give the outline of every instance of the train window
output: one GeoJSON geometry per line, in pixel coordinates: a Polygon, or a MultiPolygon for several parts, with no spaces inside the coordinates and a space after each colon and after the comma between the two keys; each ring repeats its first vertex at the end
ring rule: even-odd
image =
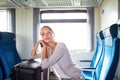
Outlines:
{"type": "Polygon", "coordinates": [[[9,22],[9,14],[7,10],[0,10],[0,23],[1,21],[0,26],[0,31],[4,31],[8,32],[9,30],[9,24],[8,26],[9,22]]]}
{"type": "Polygon", "coordinates": [[[86,15],[87,11],[85,10],[71,10],[73,11],[67,10],[62,10],[58,11],[54,10],[56,11],[52,10],[54,11],[41,11],[41,17],[40,15],[41,23],[70,23],[79,22],[77,23],[81,22],[84,23],[82,22],[87,22],[87,13],[86,15]]]}
{"type": "Polygon", "coordinates": [[[65,14],[61,13],[55,13],[53,14],[55,15],[50,15],[54,13],[46,13],[44,13],[46,14],[42,14],[41,18],[42,16],[42,20],[46,20],[44,19],[48,20],[53,19],[51,20],[56,19],[86,19],[87,18],[86,13],[63,13],[65,14]],[[77,15],[77,16],[76,17],[76,15],[77,15]],[[62,17],[61,18],[61,16],[62,16],[62,17]],[[69,17],[70,16],[72,17],[69,17]]]}
{"type": "MultiPolygon", "coordinates": [[[[40,27],[44,26],[42,25],[47,25],[49,26],[54,30],[55,34],[55,40],[60,42],[64,42],[66,44],[70,51],[78,51],[83,52],[90,51],[91,49],[91,35],[90,31],[91,31],[90,27],[87,21],[88,19],[88,17],[87,10],[75,10],[77,11],[73,10],[74,11],[70,10],[72,11],[51,11],[49,12],[45,11],[41,12],[40,16],[41,18],[41,20],[40,27]]],[[[40,36],[37,37],[40,38],[40,36]]]]}

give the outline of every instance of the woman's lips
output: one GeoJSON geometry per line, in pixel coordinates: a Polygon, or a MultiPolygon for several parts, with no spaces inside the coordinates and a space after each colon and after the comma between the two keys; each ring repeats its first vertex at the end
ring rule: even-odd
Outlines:
{"type": "Polygon", "coordinates": [[[49,38],[44,39],[47,40],[49,40],[49,38]]]}

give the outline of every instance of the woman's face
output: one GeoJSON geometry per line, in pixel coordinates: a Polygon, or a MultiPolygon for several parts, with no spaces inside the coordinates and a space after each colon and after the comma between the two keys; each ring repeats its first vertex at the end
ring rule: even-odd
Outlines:
{"type": "Polygon", "coordinates": [[[54,41],[54,33],[50,30],[47,28],[42,28],[41,31],[41,36],[43,41],[47,43],[49,43],[53,41],[54,41]]]}

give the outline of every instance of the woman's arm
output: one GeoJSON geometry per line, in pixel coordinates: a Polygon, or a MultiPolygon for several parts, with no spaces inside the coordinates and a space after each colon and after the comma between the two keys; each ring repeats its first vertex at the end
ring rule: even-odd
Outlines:
{"type": "Polygon", "coordinates": [[[41,41],[39,39],[38,43],[37,41],[34,47],[31,52],[31,56],[33,56],[38,55],[36,53],[38,46],[39,45],[41,41]]]}
{"type": "Polygon", "coordinates": [[[47,46],[43,46],[42,51],[42,60],[46,59],[47,57],[48,59],[47,50],[47,46]]]}

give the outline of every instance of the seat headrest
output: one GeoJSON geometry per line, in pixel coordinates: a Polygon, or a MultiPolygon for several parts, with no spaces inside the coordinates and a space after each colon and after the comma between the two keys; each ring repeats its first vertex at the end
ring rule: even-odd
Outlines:
{"type": "Polygon", "coordinates": [[[114,38],[118,36],[118,25],[117,24],[113,24],[110,28],[110,32],[113,39],[114,38]]]}
{"type": "Polygon", "coordinates": [[[113,42],[112,38],[117,38],[118,34],[118,25],[116,24],[114,24],[109,27],[103,30],[103,35],[105,39],[105,45],[110,46],[114,45],[113,44],[113,42]]]}
{"type": "Polygon", "coordinates": [[[103,30],[103,34],[104,38],[108,37],[112,37],[113,38],[117,37],[118,33],[118,25],[116,24],[114,24],[109,27],[103,30]]]}
{"type": "Polygon", "coordinates": [[[15,34],[10,32],[0,32],[0,40],[3,39],[7,39],[11,40],[15,39],[15,34]]]}
{"type": "Polygon", "coordinates": [[[96,36],[97,40],[101,40],[99,33],[96,33],[96,36]]]}
{"type": "Polygon", "coordinates": [[[104,39],[103,32],[104,31],[100,31],[99,34],[101,39],[104,39]]]}
{"type": "Polygon", "coordinates": [[[102,41],[100,40],[104,39],[102,32],[101,30],[100,32],[96,33],[96,37],[98,41],[102,41]]]}

